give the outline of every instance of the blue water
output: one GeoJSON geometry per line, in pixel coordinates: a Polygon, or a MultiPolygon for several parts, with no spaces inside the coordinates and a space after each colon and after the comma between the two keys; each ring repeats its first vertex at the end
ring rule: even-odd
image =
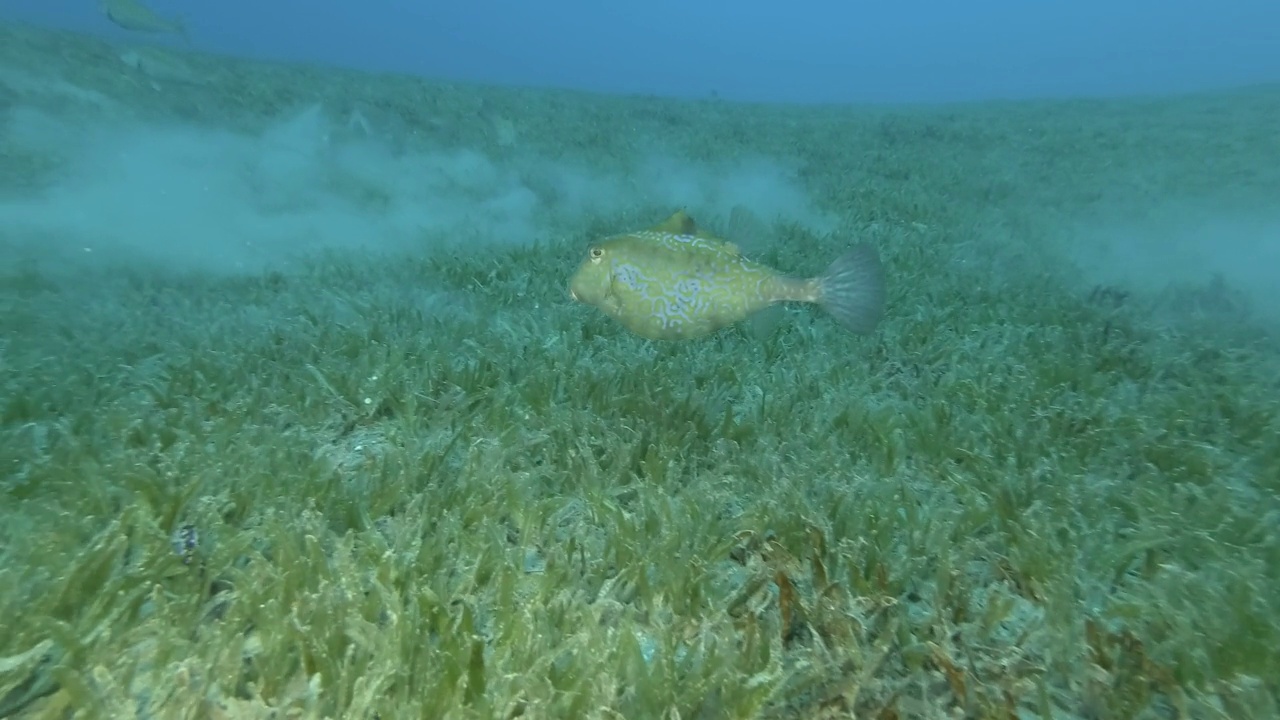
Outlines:
{"type": "MultiPolygon", "coordinates": [[[[983,0],[979,2],[921,0],[887,3],[799,0],[786,3],[654,0],[626,3],[591,0],[473,0],[465,3],[436,0],[148,0],[157,13],[187,17],[194,47],[233,54],[415,72],[446,78],[620,92],[775,101],[826,102],[933,101],[1023,97],[1100,96],[1174,92],[1280,81],[1280,3],[1275,0],[983,0]]],[[[101,14],[94,0],[0,0],[0,17],[123,37],[101,14]]]]}

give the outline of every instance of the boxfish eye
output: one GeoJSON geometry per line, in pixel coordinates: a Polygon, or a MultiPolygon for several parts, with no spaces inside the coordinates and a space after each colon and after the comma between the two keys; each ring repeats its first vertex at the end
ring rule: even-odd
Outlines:
{"type": "Polygon", "coordinates": [[[603,257],[604,253],[603,249],[599,247],[591,247],[589,250],[589,257],[593,260],[599,260],[603,257]]]}

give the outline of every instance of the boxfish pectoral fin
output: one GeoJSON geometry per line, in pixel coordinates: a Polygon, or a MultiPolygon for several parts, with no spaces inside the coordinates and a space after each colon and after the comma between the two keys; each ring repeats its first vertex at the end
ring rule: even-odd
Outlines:
{"type": "Polygon", "coordinates": [[[773,336],[782,324],[785,318],[786,310],[781,304],[774,304],[751,315],[747,320],[747,326],[751,335],[758,339],[767,339],[773,336]]]}

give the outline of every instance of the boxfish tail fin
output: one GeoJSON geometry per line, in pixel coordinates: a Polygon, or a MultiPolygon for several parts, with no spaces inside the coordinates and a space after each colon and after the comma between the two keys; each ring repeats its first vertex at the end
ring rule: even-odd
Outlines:
{"type": "Polygon", "coordinates": [[[843,326],[850,331],[861,334],[870,333],[880,321],[884,313],[886,289],[883,266],[876,251],[871,245],[861,244],[835,260],[819,278],[819,295],[817,302],[843,326]]]}

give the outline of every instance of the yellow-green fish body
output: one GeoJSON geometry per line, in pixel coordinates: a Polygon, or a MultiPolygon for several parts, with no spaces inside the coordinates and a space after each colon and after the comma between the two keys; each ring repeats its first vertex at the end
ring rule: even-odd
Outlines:
{"type": "MultiPolygon", "coordinates": [[[[864,245],[835,261],[821,277],[805,279],[787,277],[766,266],[743,257],[736,245],[700,230],[689,215],[681,210],[651,229],[611,237],[590,246],[588,255],[570,281],[570,295],[578,301],[595,306],[633,332],[649,339],[673,340],[701,338],[780,302],[807,302],[821,305],[846,327],[856,332],[868,332],[875,327],[883,310],[884,284],[882,269],[874,250],[864,245]]],[[[736,219],[742,217],[746,210],[735,208],[736,219]]]]}

